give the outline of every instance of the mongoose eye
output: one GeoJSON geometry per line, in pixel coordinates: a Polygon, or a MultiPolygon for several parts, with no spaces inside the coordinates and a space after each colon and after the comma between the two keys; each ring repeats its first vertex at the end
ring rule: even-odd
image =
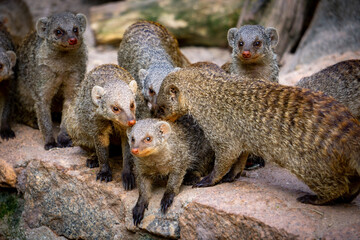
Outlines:
{"type": "Polygon", "coordinates": [[[56,31],[55,29],[55,33],[58,37],[59,36],[63,35],[63,31],[61,29],[57,29],[56,31]]]}
{"type": "Polygon", "coordinates": [[[3,69],[3,64],[0,64],[0,70],[3,69]]]}
{"type": "Polygon", "coordinates": [[[151,96],[155,95],[155,91],[151,88],[149,88],[149,93],[151,96]]]}
{"type": "Polygon", "coordinates": [[[135,105],[132,101],[132,103],[130,103],[130,109],[132,109],[136,106],[135,105]]]}
{"type": "Polygon", "coordinates": [[[244,44],[244,42],[242,41],[241,42],[240,40],[239,45],[241,48],[244,44]]]}
{"type": "Polygon", "coordinates": [[[116,113],[120,112],[120,108],[116,106],[113,106],[112,109],[114,113],[116,113]]]}
{"type": "Polygon", "coordinates": [[[135,141],[134,137],[132,137],[131,140],[132,143],[136,142],[135,141]]]}
{"type": "Polygon", "coordinates": [[[73,30],[74,33],[77,33],[78,32],[78,28],[76,27],[74,27],[73,30]]]}
{"type": "Polygon", "coordinates": [[[148,136],[149,137],[147,137],[143,140],[148,143],[152,141],[152,138],[148,136]]]}
{"type": "Polygon", "coordinates": [[[260,47],[261,45],[261,41],[256,41],[252,44],[256,47],[260,47]]]}

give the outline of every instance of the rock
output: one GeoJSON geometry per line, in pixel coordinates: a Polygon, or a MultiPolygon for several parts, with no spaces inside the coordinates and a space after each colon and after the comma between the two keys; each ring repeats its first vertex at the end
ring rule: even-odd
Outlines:
{"type": "Polygon", "coordinates": [[[158,22],[162,24],[180,41],[181,45],[185,44],[190,45],[199,45],[223,47],[227,47],[227,33],[228,29],[236,25],[243,1],[235,0],[228,0],[225,5],[222,0],[186,0],[182,1],[172,0],[158,0],[152,1],[132,0],[121,2],[117,2],[91,7],[90,12],[90,17],[91,27],[94,32],[97,44],[118,44],[122,38],[124,32],[130,25],[139,20],[149,20],[158,22]]]}
{"type": "Polygon", "coordinates": [[[233,183],[227,183],[207,188],[183,187],[166,215],[160,212],[160,201],[164,192],[164,187],[155,187],[142,223],[136,228],[132,221],[132,209],[138,198],[138,189],[127,192],[123,190],[121,182],[121,159],[112,158],[110,163],[113,169],[113,181],[108,183],[95,181],[97,169],[90,169],[85,166],[86,158],[85,152],[76,147],[44,151],[40,131],[21,125],[13,125],[17,138],[0,143],[0,155],[17,169],[24,168],[24,203],[23,220],[29,228],[35,231],[44,229],[44,236],[51,236],[51,232],[57,236],[74,239],[154,239],[158,238],[205,239],[214,239],[219,238],[230,239],[259,238],[336,238],[359,239],[360,213],[360,196],[350,204],[344,204],[333,206],[316,206],[301,204],[295,200],[310,189],[288,172],[272,164],[268,164],[263,168],[254,171],[246,172],[246,176],[233,183]]]}
{"type": "Polygon", "coordinates": [[[26,238],[32,240],[32,239],[35,240],[66,240],[66,238],[57,236],[57,235],[48,228],[44,226],[43,226],[39,228],[30,229],[30,230],[26,232],[26,238]]]}
{"type": "Polygon", "coordinates": [[[13,165],[11,165],[2,159],[0,159],[0,188],[2,187],[7,188],[11,187],[14,188],[16,183],[17,177],[17,176],[12,166],[13,165]]]}

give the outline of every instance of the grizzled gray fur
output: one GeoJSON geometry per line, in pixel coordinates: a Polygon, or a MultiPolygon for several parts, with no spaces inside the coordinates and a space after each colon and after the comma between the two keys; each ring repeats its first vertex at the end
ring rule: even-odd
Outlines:
{"type": "Polygon", "coordinates": [[[31,34],[23,41],[18,53],[19,67],[18,71],[17,92],[18,106],[16,115],[20,118],[19,120],[31,126],[36,127],[35,115],[36,116],[38,125],[45,141],[45,149],[49,149],[57,146],[64,147],[71,145],[71,141],[67,134],[63,121],[61,121],[60,132],[57,139],[58,145],[55,141],[53,134],[53,125],[51,117],[51,105],[55,95],[61,95],[64,99],[62,110],[62,118],[66,115],[70,104],[75,97],[78,88],[85,75],[87,56],[86,47],[83,41],[83,34],[86,28],[87,20],[83,14],[75,14],[68,12],[63,12],[39,19],[36,24],[36,31],[31,34]]]}

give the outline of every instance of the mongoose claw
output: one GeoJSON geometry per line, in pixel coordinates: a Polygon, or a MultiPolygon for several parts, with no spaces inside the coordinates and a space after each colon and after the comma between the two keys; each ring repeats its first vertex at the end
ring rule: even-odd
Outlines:
{"type": "Polygon", "coordinates": [[[57,143],[54,141],[52,142],[46,143],[44,146],[45,150],[50,150],[50,149],[58,147],[57,143]]]}
{"type": "Polygon", "coordinates": [[[168,193],[165,192],[161,201],[161,211],[164,215],[165,214],[168,208],[172,205],[175,195],[176,194],[172,192],[168,193]]]}
{"type": "Polygon", "coordinates": [[[135,188],[136,186],[135,178],[134,174],[130,172],[131,173],[124,173],[123,171],[122,176],[122,182],[124,189],[128,191],[129,190],[131,190],[135,188]]]}
{"type": "Polygon", "coordinates": [[[213,182],[213,178],[211,174],[209,175],[208,175],[202,179],[202,180],[197,183],[192,186],[194,187],[207,187],[215,185],[213,182]]]}
{"type": "Polygon", "coordinates": [[[57,140],[59,147],[64,148],[68,147],[72,147],[72,141],[68,134],[59,134],[57,138],[57,140]]]}
{"type": "Polygon", "coordinates": [[[95,159],[89,158],[88,160],[87,158],[86,165],[88,168],[94,168],[99,167],[99,163],[97,159],[95,159]]]}
{"type": "Polygon", "coordinates": [[[5,140],[9,140],[10,139],[15,138],[15,133],[9,128],[5,129],[2,129],[0,132],[1,138],[5,140]]]}
{"type": "Polygon", "coordinates": [[[101,183],[103,181],[108,182],[112,181],[112,175],[111,171],[99,171],[97,175],[96,180],[100,180],[101,183]]]}
{"type": "Polygon", "coordinates": [[[147,205],[145,204],[141,204],[137,203],[133,209],[132,211],[133,213],[133,222],[135,226],[138,226],[141,222],[144,216],[144,212],[147,207],[147,205]]]}

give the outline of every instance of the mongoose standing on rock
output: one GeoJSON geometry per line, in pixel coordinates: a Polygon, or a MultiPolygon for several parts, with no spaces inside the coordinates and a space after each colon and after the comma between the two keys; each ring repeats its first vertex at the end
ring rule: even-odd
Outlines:
{"type": "Polygon", "coordinates": [[[241,173],[246,161],[247,153],[251,152],[267,160],[272,161],[289,170],[310,187],[317,195],[308,194],[299,198],[300,202],[320,205],[338,202],[350,202],[357,196],[360,190],[360,125],[357,119],[353,117],[347,108],[332,98],[309,90],[272,83],[266,80],[257,80],[234,75],[223,74],[215,72],[211,74],[207,71],[188,69],[184,68],[167,76],[164,80],[160,89],[157,100],[158,107],[157,116],[172,121],[185,114],[191,114],[203,130],[215,152],[216,159],[213,171],[195,186],[202,187],[211,186],[219,182],[225,174],[233,173],[234,178],[241,173]],[[236,162],[240,154],[241,162],[236,162]]]}
{"type": "Polygon", "coordinates": [[[356,118],[360,119],[360,60],[348,60],[337,63],[322,70],[308,77],[302,78],[296,85],[296,86],[309,89],[315,91],[320,91],[326,94],[326,95],[334,97],[338,101],[348,107],[351,112],[356,118]]]}
{"type": "Polygon", "coordinates": [[[130,72],[137,82],[139,87],[139,93],[137,99],[137,116],[141,118],[150,117],[149,107],[153,104],[161,84],[163,78],[177,67],[183,67],[190,64],[186,57],[181,52],[177,40],[165,27],[158,23],[149,21],[140,21],[130,26],[125,32],[118,51],[118,64],[130,72]]]}
{"type": "Polygon", "coordinates": [[[257,78],[266,79],[273,82],[278,82],[279,69],[275,52],[274,54],[273,48],[278,44],[278,35],[275,28],[265,28],[259,25],[246,25],[239,28],[231,28],[228,32],[227,36],[229,45],[232,49],[231,61],[226,63],[221,67],[227,72],[233,74],[237,74],[253,78],[257,78]]]}
{"type": "Polygon", "coordinates": [[[51,104],[56,94],[61,94],[64,99],[62,110],[63,119],[69,106],[75,96],[78,88],[85,75],[87,56],[86,47],[83,41],[83,34],[86,28],[87,21],[85,15],[81,14],[75,14],[68,12],[63,12],[39,19],[36,24],[36,31],[31,34],[23,41],[18,54],[18,67],[17,96],[18,101],[16,114],[19,120],[31,126],[36,127],[34,123],[34,113],[36,113],[37,123],[41,131],[45,141],[45,149],[47,150],[51,148],[71,146],[71,141],[66,132],[66,128],[61,120],[60,132],[57,138],[58,144],[55,141],[53,134],[53,125],[51,117],[51,104]]]}
{"type": "Polygon", "coordinates": [[[15,75],[13,69],[16,63],[16,54],[14,51],[14,47],[10,35],[2,24],[0,27],[0,101],[0,105],[2,109],[0,109],[1,116],[0,129],[0,134],[2,139],[14,138],[15,134],[12,130],[10,124],[10,118],[12,110],[12,104],[13,100],[12,98],[15,85],[15,75]]]}
{"type": "Polygon", "coordinates": [[[87,166],[92,167],[97,167],[99,161],[101,166],[96,178],[107,182],[112,180],[112,173],[110,168],[108,159],[110,139],[111,135],[120,135],[121,139],[123,159],[123,167],[122,178],[125,189],[132,189],[135,184],[135,177],[132,172],[132,157],[129,149],[126,132],[127,128],[131,127],[136,123],[135,116],[136,107],[135,100],[135,95],[137,88],[136,82],[130,74],[125,70],[113,64],[105,64],[94,69],[88,74],[82,83],[80,91],[75,101],[71,106],[65,120],[68,132],[75,145],[80,146],[89,152],[91,156],[87,161],[87,166]]]}
{"type": "Polygon", "coordinates": [[[128,133],[129,144],[133,155],[136,168],[137,181],[139,188],[139,198],[133,210],[133,220],[135,225],[139,225],[143,218],[145,209],[148,207],[151,191],[152,182],[157,179],[167,178],[167,183],[165,192],[161,201],[161,210],[164,214],[172,203],[175,197],[178,193],[186,172],[196,171],[199,175],[199,178],[205,174],[213,159],[205,156],[196,155],[203,150],[200,143],[196,142],[196,133],[192,132],[191,127],[185,127],[184,125],[176,123],[170,123],[156,119],[144,119],[137,122],[128,133]]]}

